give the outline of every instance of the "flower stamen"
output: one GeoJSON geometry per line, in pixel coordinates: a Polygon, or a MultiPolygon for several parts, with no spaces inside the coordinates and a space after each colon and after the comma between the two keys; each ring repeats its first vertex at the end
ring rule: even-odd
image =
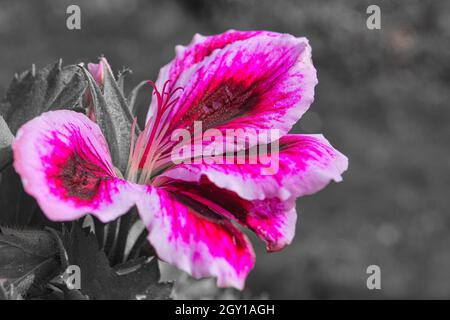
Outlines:
{"type": "Polygon", "coordinates": [[[167,120],[170,114],[179,101],[181,97],[175,97],[176,93],[183,90],[182,86],[170,90],[170,80],[166,80],[161,91],[159,91],[156,85],[153,81],[147,81],[152,87],[157,103],[155,112],[147,122],[144,129],[135,141],[134,131],[136,124],[136,118],[133,124],[132,143],[131,147],[127,172],[127,178],[132,181],[142,184],[148,184],[151,179],[153,169],[161,156],[168,148],[164,143],[167,143],[166,134],[171,124],[167,120]]]}

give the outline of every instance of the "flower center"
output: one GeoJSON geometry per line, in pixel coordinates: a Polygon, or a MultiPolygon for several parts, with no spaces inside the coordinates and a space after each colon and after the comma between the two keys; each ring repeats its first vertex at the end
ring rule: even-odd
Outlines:
{"type": "Polygon", "coordinates": [[[147,121],[144,129],[139,135],[135,142],[135,127],[137,124],[137,119],[135,118],[132,129],[132,139],[126,176],[128,180],[141,184],[150,184],[156,173],[160,172],[170,161],[170,140],[167,134],[170,124],[171,115],[173,114],[174,107],[180,98],[174,95],[179,91],[184,89],[182,87],[178,87],[172,90],[169,84],[171,80],[167,80],[160,92],[153,81],[147,82],[153,87],[156,98],[156,108],[152,108],[152,104],[149,111],[151,115],[147,121]]]}

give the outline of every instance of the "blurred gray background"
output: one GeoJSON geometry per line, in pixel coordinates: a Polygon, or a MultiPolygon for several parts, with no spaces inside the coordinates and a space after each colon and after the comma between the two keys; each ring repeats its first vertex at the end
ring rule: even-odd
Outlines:
{"type": "MultiPolygon", "coordinates": [[[[301,199],[298,203],[299,220],[295,242],[281,253],[265,254],[262,243],[253,238],[257,253],[257,263],[248,280],[247,293],[253,295],[267,294],[270,298],[450,298],[450,219],[449,215],[450,157],[450,1],[302,1],[298,0],[282,1],[231,0],[155,1],[133,0],[40,1],[0,0],[0,92],[2,96],[14,74],[27,69],[33,63],[41,67],[61,57],[66,64],[93,61],[101,54],[106,55],[115,70],[130,66],[134,73],[129,80],[129,88],[143,79],[155,80],[159,69],[173,58],[175,44],[187,44],[195,33],[210,34],[219,33],[229,29],[265,29],[309,37],[313,50],[313,57],[319,78],[314,105],[295,128],[295,132],[322,133],[351,160],[342,184],[332,184],[319,194],[301,199]],[[79,32],[66,29],[66,7],[74,3],[81,7],[82,28],[79,32]],[[370,291],[366,287],[366,267],[373,264],[381,266],[382,289],[370,291]],[[381,8],[382,30],[367,30],[366,25],[368,4],[378,4],[381,8]]],[[[148,105],[149,97],[141,97],[143,110],[148,105]]]]}

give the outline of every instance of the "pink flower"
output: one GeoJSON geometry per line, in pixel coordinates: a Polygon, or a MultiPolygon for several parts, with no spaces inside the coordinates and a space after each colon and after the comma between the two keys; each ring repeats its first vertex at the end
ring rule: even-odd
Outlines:
{"type": "MultiPolygon", "coordinates": [[[[135,204],[148,231],[148,239],[161,259],[176,266],[197,278],[215,276],[219,286],[230,286],[242,289],[246,278],[254,263],[255,255],[247,237],[235,226],[234,222],[252,230],[266,242],[268,251],[280,250],[291,243],[295,232],[296,218],[295,201],[297,197],[314,193],[326,186],[330,180],[341,181],[341,175],[347,168],[347,158],[332,147],[322,135],[287,134],[313,101],[314,88],[317,83],[316,72],[311,60],[311,49],[306,39],[284,34],[262,31],[241,32],[232,30],[219,35],[204,37],[197,34],[188,46],[176,46],[176,58],[161,69],[147,117],[146,127],[132,144],[127,172],[118,172],[112,162],[107,143],[98,125],[82,114],[69,111],[57,111],[45,113],[25,124],[19,131],[13,145],[15,170],[20,174],[26,191],[35,197],[43,211],[50,219],[58,221],[75,220],[89,213],[106,223],[126,213],[135,204]],[[175,129],[186,129],[193,133],[193,121],[201,121],[204,130],[213,128],[225,133],[227,129],[241,129],[252,134],[260,130],[277,129],[281,133],[278,170],[273,175],[261,175],[262,164],[229,164],[183,163],[175,165],[169,157],[176,143],[170,138],[175,129]]],[[[90,65],[89,69],[100,83],[104,77],[99,65],[90,65]]]]}

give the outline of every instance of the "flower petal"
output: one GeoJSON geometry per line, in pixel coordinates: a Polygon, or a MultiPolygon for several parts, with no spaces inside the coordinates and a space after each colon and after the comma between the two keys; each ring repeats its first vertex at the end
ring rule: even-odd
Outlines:
{"type": "Polygon", "coordinates": [[[322,189],[332,180],[338,182],[342,180],[341,175],[347,168],[348,160],[344,155],[332,147],[330,143],[321,135],[309,135],[292,134],[282,137],[279,141],[279,153],[271,155],[270,162],[266,165],[261,162],[240,164],[235,163],[211,164],[201,163],[179,164],[163,173],[160,179],[164,176],[175,179],[198,182],[203,175],[219,187],[235,192],[242,198],[248,200],[262,200],[275,197],[282,200],[312,194],[322,189]],[[271,173],[270,168],[274,169],[273,174],[266,174],[271,173]]]}
{"type": "MultiPolygon", "coordinates": [[[[175,129],[184,128],[193,131],[193,121],[201,121],[204,130],[215,128],[220,130],[231,129],[251,130],[270,129],[279,129],[281,136],[287,133],[312,103],[314,95],[314,88],[317,83],[316,72],[311,60],[311,49],[306,38],[296,38],[290,35],[263,32],[251,34],[231,33],[228,37],[230,42],[226,41],[227,36],[219,35],[212,39],[197,40],[185,50],[181,49],[174,62],[161,70],[160,79],[176,79],[175,83],[170,84],[171,88],[184,87],[177,103],[163,120],[171,123],[168,133],[172,133],[175,129]],[[180,62],[180,57],[186,57],[186,62],[180,62]],[[234,41],[242,38],[246,40],[234,41]]],[[[157,103],[153,102],[149,111],[149,117],[155,114],[157,103]]],[[[158,80],[157,86],[161,89],[163,80],[158,80]]]]}
{"type": "Polygon", "coordinates": [[[84,115],[72,111],[62,110],[61,111],[47,112],[23,125],[20,129],[13,143],[14,159],[14,167],[21,177],[25,190],[37,200],[41,208],[49,219],[59,221],[73,220],[89,213],[93,214],[105,222],[112,220],[123,214],[135,204],[136,192],[135,187],[124,180],[118,177],[112,164],[107,144],[97,124],[91,121],[84,115]]]}
{"type": "Polygon", "coordinates": [[[196,278],[215,276],[219,287],[234,287],[238,289],[243,289],[246,277],[254,264],[254,252],[246,236],[242,233],[227,220],[215,214],[200,204],[182,195],[173,193],[162,189],[149,186],[146,197],[142,197],[137,204],[140,215],[149,232],[148,239],[157,252],[159,258],[187,272],[196,278]]]}
{"type": "Polygon", "coordinates": [[[91,74],[96,82],[98,86],[102,88],[104,83],[104,70],[105,66],[109,68],[109,64],[106,59],[107,58],[102,57],[99,59],[99,63],[88,63],[88,70],[91,74]]]}
{"type": "Polygon", "coordinates": [[[241,198],[235,192],[225,189],[220,188],[215,185],[204,176],[197,182],[187,182],[179,180],[167,179],[163,187],[166,190],[170,190],[177,194],[182,194],[193,199],[202,204],[223,217],[236,221],[255,232],[258,236],[266,242],[268,251],[279,251],[291,243],[295,234],[297,215],[295,205],[295,198],[291,198],[283,201],[277,198],[250,201],[241,198]]]}
{"type": "Polygon", "coordinates": [[[156,84],[162,87],[166,81],[170,80],[172,86],[176,83],[182,73],[186,71],[194,65],[203,61],[207,57],[211,55],[215,50],[224,48],[230,44],[257,36],[266,35],[276,37],[280,37],[284,35],[278,33],[265,31],[242,31],[230,30],[221,34],[209,36],[204,36],[199,34],[195,34],[190,44],[186,46],[178,45],[175,49],[176,56],[172,61],[161,69],[156,84]]]}

